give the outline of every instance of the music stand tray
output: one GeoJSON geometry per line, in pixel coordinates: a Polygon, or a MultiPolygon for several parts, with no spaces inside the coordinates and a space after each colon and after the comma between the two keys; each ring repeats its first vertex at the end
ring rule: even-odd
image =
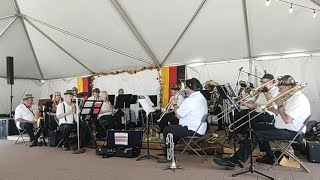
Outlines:
{"type": "MultiPolygon", "coordinates": [[[[104,101],[98,100],[86,100],[84,103],[80,112],[80,116],[89,116],[90,118],[90,119],[99,115],[103,102],[104,101]]],[[[96,148],[97,146],[97,145],[94,137],[90,127],[89,126],[88,122],[86,122],[87,128],[88,129],[92,139],[94,142],[96,148]]]]}
{"type": "MultiPolygon", "coordinates": [[[[149,159],[153,158],[154,159],[158,159],[158,157],[151,155],[150,156],[149,140],[149,132],[150,132],[148,120],[146,122],[147,132],[146,130],[147,134],[146,132],[147,138],[147,155],[140,157],[135,161],[139,161],[145,159],[149,159]]],[[[145,111],[146,112],[146,116],[147,118],[149,114],[155,111],[155,110],[152,106],[152,105],[147,102],[146,99],[139,99],[138,101],[141,105],[145,111]]]]}

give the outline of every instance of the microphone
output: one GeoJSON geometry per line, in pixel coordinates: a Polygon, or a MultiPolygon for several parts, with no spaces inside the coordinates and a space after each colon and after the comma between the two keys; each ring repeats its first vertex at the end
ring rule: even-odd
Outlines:
{"type": "Polygon", "coordinates": [[[242,67],[238,70],[241,71],[242,71],[243,67],[242,67]]]}
{"type": "Polygon", "coordinates": [[[265,69],[264,71],[265,75],[267,73],[265,69]]]}

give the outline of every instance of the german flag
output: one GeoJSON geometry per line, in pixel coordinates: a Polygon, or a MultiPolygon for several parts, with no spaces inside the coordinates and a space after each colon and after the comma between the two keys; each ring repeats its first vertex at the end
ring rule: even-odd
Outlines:
{"type": "Polygon", "coordinates": [[[87,77],[77,77],[77,84],[78,92],[80,93],[85,92],[89,94],[84,98],[87,99],[87,97],[90,97],[92,93],[91,80],[91,76],[87,77]]]}
{"type": "Polygon", "coordinates": [[[165,107],[168,103],[171,96],[170,89],[174,84],[180,83],[180,79],[184,81],[186,76],[185,73],[185,67],[184,65],[182,66],[181,66],[161,67],[162,87],[162,107],[165,107]]]}

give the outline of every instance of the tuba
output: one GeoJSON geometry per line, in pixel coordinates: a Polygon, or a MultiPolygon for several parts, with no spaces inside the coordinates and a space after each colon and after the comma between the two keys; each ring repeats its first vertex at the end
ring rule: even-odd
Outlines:
{"type": "Polygon", "coordinates": [[[307,86],[307,83],[305,82],[301,83],[296,85],[292,88],[286,92],[275,97],[269,100],[266,104],[258,106],[258,107],[250,112],[249,113],[249,114],[254,111],[259,110],[257,111],[261,112],[251,118],[247,121],[243,123],[236,127],[232,128],[235,124],[235,123],[239,122],[242,118],[239,119],[232,124],[230,124],[228,128],[230,132],[232,132],[240,128],[253,119],[258,116],[265,111],[273,106],[274,106],[275,101],[280,100],[278,99],[282,99],[285,101],[287,100],[297,92],[303,89],[307,86]]]}
{"type": "MultiPolygon", "coordinates": [[[[181,81],[181,85],[180,90],[171,98],[176,98],[180,95],[183,95],[185,97],[187,92],[185,90],[185,83],[181,81]]],[[[156,121],[158,122],[162,121],[161,120],[164,116],[165,115],[169,112],[173,105],[171,102],[169,102],[164,109],[163,113],[161,114],[159,119],[156,121]]]]}

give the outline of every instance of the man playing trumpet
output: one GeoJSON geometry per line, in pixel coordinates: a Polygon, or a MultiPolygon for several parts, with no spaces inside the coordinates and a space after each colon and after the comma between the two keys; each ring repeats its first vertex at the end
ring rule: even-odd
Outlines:
{"type": "MultiPolygon", "coordinates": [[[[303,125],[303,122],[309,117],[311,113],[309,100],[307,98],[300,90],[306,86],[296,83],[294,79],[289,75],[284,75],[279,81],[278,86],[280,94],[270,102],[262,107],[270,108],[268,110],[273,112],[276,116],[274,125],[274,129],[265,130],[259,131],[254,131],[252,135],[252,150],[258,145],[260,146],[260,151],[264,152],[267,154],[255,161],[268,164],[272,164],[276,161],[272,151],[270,146],[269,141],[278,140],[291,140],[296,134],[303,125]],[[275,103],[277,107],[272,106],[273,103],[275,103]]],[[[233,157],[229,158],[217,158],[213,160],[215,164],[224,167],[228,169],[233,169],[238,161],[246,162],[250,155],[250,141],[243,141],[240,145],[240,147],[233,157]]],[[[306,129],[305,127],[302,132],[305,133],[306,129]]]]}
{"type": "Polygon", "coordinates": [[[186,97],[181,94],[184,92],[179,91],[181,88],[182,87],[178,84],[176,84],[171,87],[171,93],[172,97],[170,99],[170,106],[169,104],[163,113],[166,113],[161,119],[158,123],[158,125],[160,129],[160,133],[163,133],[164,128],[168,126],[169,125],[174,125],[179,123],[179,119],[175,116],[174,110],[174,106],[176,105],[178,109],[186,97]]]}

